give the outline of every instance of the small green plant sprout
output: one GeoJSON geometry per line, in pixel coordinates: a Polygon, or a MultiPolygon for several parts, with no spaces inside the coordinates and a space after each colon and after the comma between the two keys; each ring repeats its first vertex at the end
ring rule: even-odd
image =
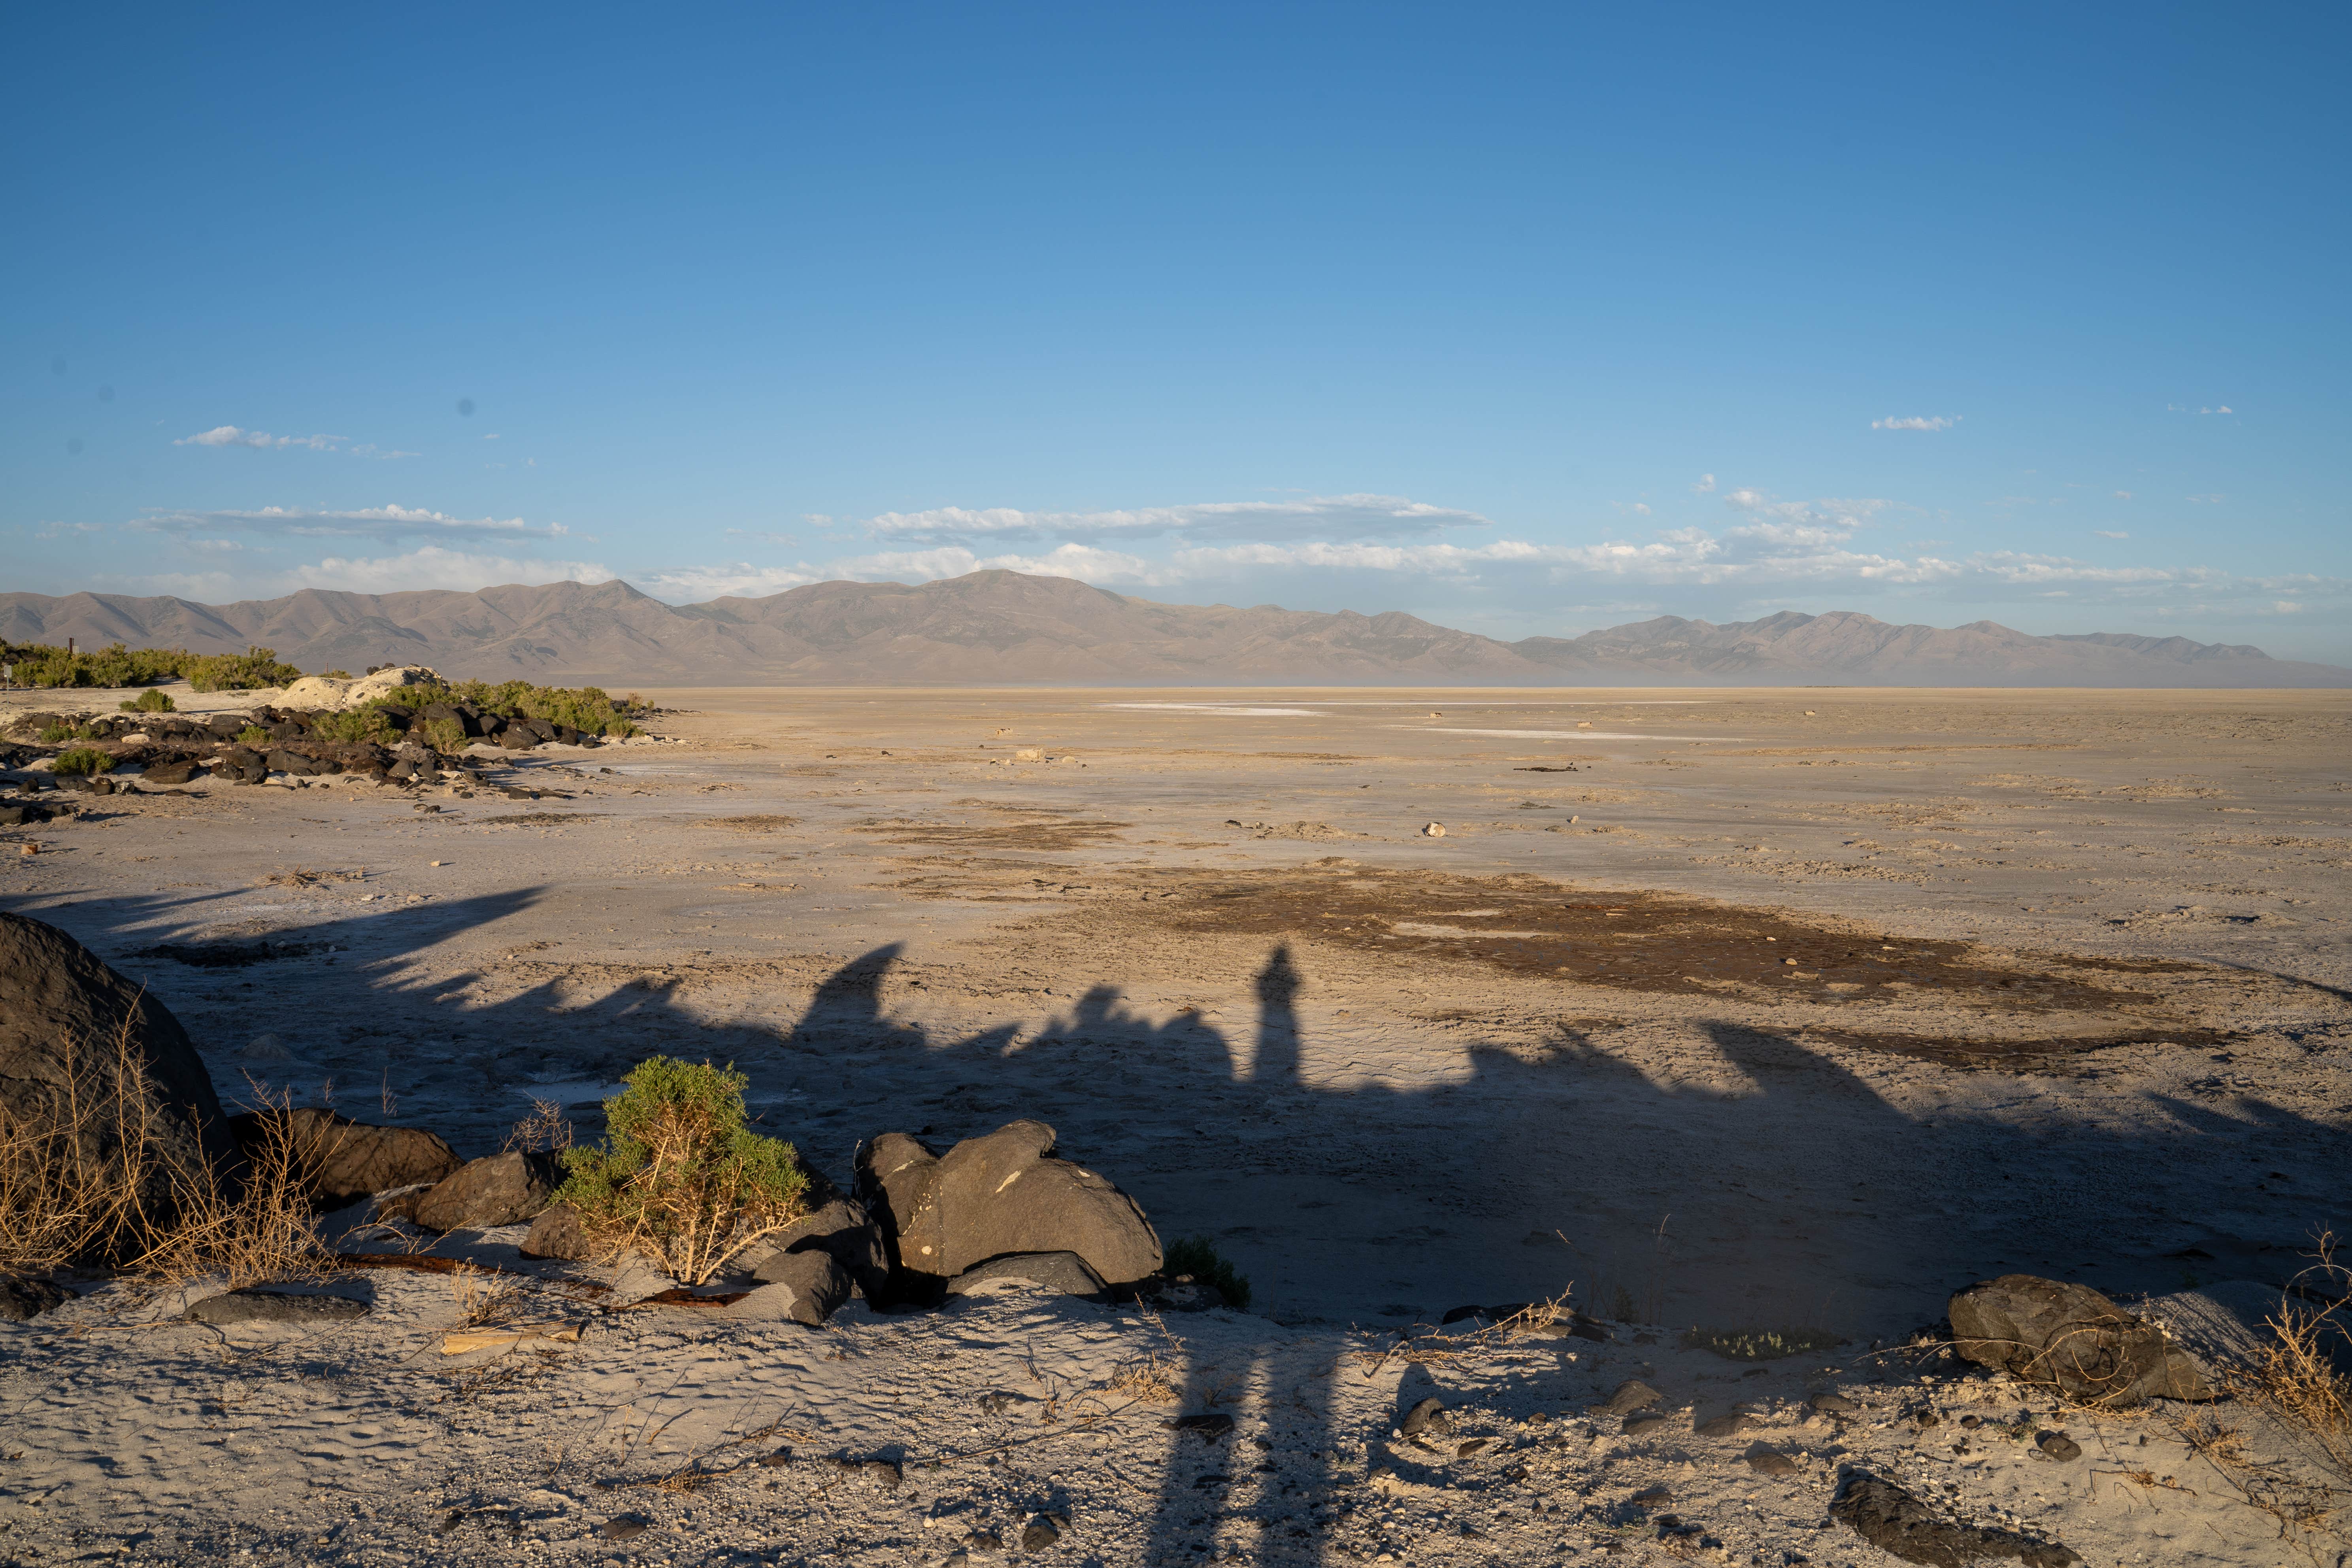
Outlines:
{"type": "Polygon", "coordinates": [[[1220,1257],[1208,1237],[1197,1236],[1177,1239],[1166,1247],[1163,1258],[1162,1274],[1171,1279],[1183,1275],[1215,1287],[1233,1309],[1246,1310],[1251,1298],[1251,1287],[1247,1279],[1237,1271],[1232,1262],[1220,1257]]]}
{"type": "Polygon", "coordinates": [[[64,751],[52,763],[52,772],[61,775],[93,775],[110,773],[115,765],[113,758],[108,752],[89,747],[80,747],[64,751]]]}
{"type": "Polygon", "coordinates": [[[143,692],[136,699],[123,700],[119,705],[120,710],[142,712],[170,712],[175,710],[175,703],[168,694],[160,690],[150,689],[143,692]]]}
{"type": "Polygon", "coordinates": [[[655,1056],[627,1074],[625,1089],[604,1102],[609,1137],[602,1147],[574,1146],[562,1155],[567,1173],[553,1200],[572,1206],[588,1236],[606,1257],[632,1250],[651,1258],[666,1274],[688,1285],[703,1284],[750,1245],[793,1222],[805,1211],[809,1180],[792,1144],[749,1130],[742,1096],[749,1078],[734,1069],[655,1056]]]}
{"type": "Polygon", "coordinates": [[[248,725],[238,732],[236,738],[236,743],[249,747],[267,746],[272,738],[268,732],[257,726],[248,725]]]}
{"type": "Polygon", "coordinates": [[[1694,1328],[1681,1335],[1680,1347],[1686,1350],[1705,1349],[1730,1360],[1758,1362],[1779,1360],[1797,1354],[1826,1350],[1846,1342],[1841,1336],[1828,1331],[1797,1328],[1768,1330],[1718,1330],[1694,1328]]]}

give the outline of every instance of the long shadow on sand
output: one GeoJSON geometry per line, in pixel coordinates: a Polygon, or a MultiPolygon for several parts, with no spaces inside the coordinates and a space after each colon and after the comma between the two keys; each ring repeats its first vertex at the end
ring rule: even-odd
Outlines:
{"type": "MultiPolygon", "coordinates": [[[[1748,1327],[1805,1322],[1873,1334],[1934,1318],[1955,1285],[2011,1268],[2082,1278],[2112,1290],[2177,1289],[2197,1267],[2178,1255],[2216,1237],[2276,1250],[2315,1223],[2346,1221],[2255,1184],[2323,1184],[2352,1161],[2342,1134],[2284,1105],[2151,1097],[2095,1125],[2039,1109],[2032,1078],[2001,1079],[2011,1098],[1916,1117],[1888,1103],[1851,1054],[1843,1062],[1775,1031],[1701,1020],[1720,1068],[1708,1081],[1668,1079],[1609,1048],[1607,1037],[1564,1026],[1539,1051],[1474,1040],[1455,1075],[1426,1088],[1311,1079],[1297,1000],[1310,982],[1286,944],[1273,946],[1254,976],[1258,1016],[1245,1038],[1187,1014],[1155,1022],[1101,984],[1043,1026],[1008,1024],[947,1040],[893,1013],[885,999],[902,950],[884,945],[835,970],[795,1018],[712,1020],[663,977],[582,996],[558,978],[493,1003],[477,998],[471,972],[428,984],[412,978],[411,959],[445,942],[486,942],[539,891],[517,891],[274,928],[260,956],[213,967],[155,955],[157,929],[203,913],[201,902],[156,896],[29,911],[65,924],[184,1015],[232,1094],[237,1071],[331,1073],[371,1100],[379,1078],[397,1091],[398,1121],[436,1125],[467,1154],[494,1150],[536,1086],[604,1084],[653,1051],[734,1060],[751,1073],[765,1121],[842,1177],[858,1139],[898,1127],[945,1142],[1030,1115],[1060,1128],[1066,1151],[1135,1192],[1168,1235],[1205,1232],[1260,1283],[1261,1305],[1276,1313],[1310,1289],[1360,1319],[1405,1323],[1455,1305],[1508,1303],[1567,1289],[1602,1315],[1748,1327]],[[239,1056],[237,1042],[266,1030],[288,1036],[299,1061],[239,1056]]],[[[1243,1398],[1240,1426],[1213,1447],[1181,1433],[1160,1479],[1146,1561],[1197,1556],[1213,1525],[1326,1490],[1336,1441],[1299,1366],[1334,1344],[1328,1333],[1273,1334],[1250,1364],[1187,1368],[1189,1398],[1243,1398]]],[[[1904,1061],[1902,1071],[1964,1080],[1957,1070],[1904,1061]]]]}

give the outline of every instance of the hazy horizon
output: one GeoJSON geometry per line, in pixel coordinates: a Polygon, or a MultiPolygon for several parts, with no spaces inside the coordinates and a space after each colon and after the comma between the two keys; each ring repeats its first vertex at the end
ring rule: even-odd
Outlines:
{"type": "Polygon", "coordinates": [[[1172,17],[1046,5],[1013,14],[717,12],[691,29],[607,10],[446,20],[272,9],[154,17],[96,40],[62,12],[12,16],[12,56],[42,63],[0,107],[18,240],[0,260],[3,589],[242,598],[618,576],[672,604],[830,580],[928,580],[997,565],[1184,602],[1391,607],[1509,641],[1673,614],[1722,623],[1801,602],[1948,626],[1988,618],[2035,635],[2125,627],[2352,664],[2352,530],[2344,525],[2342,246],[2347,115],[2329,75],[2352,16],[2303,13],[2294,46],[2230,13],[1818,14],[1370,10],[1349,15],[1208,5],[1172,17]]]}

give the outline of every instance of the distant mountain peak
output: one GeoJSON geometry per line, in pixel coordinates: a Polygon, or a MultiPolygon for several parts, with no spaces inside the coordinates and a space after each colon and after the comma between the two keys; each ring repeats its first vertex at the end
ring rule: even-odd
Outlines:
{"type": "Polygon", "coordinates": [[[672,606],[620,580],[373,595],[311,588],[278,599],[212,606],[170,596],[0,594],[0,636],[13,642],[130,643],[226,653],[257,643],[310,670],[423,660],[450,675],[625,685],[852,683],[1135,685],[1330,684],[1504,686],[1835,682],[1868,685],[2352,687],[2352,669],[2275,660],[2250,647],[2109,632],[2036,637],[1984,619],[1954,628],[1890,624],[1860,611],[1777,611],[1758,620],[1719,624],[1665,615],[1572,637],[1528,637],[1511,644],[1437,625],[1402,610],[1318,612],[1273,606],[1181,605],[1128,596],[1072,579],[992,569],[916,584],[827,581],[762,596],[672,606]]]}

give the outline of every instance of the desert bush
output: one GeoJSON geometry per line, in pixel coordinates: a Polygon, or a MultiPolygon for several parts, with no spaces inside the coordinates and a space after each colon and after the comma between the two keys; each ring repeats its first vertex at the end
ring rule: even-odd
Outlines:
{"type": "Polygon", "coordinates": [[[511,718],[519,716],[541,719],[557,725],[566,725],[587,733],[621,737],[639,733],[631,715],[642,711],[642,705],[635,697],[617,702],[600,688],[568,689],[540,687],[520,679],[494,684],[469,679],[452,685],[424,685],[398,689],[373,701],[373,705],[395,706],[414,711],[434,703],[467,703],[480,710],[511,718]]]}
{"type": "Polygon", "coordinates": [[[43,744],[60,744],[76,737],[75,731],[70,727],[61,724],[50,724],[38,731],[37,739],[43,744]]]}
{"type": "Polygon", "coordinates": [[[447,718],[435,718],[419,721],[411,727],[410,734],[420,737],[436,752],[450,754],[461,752],[468,742],[463,725],[455,720],[447,718]]]}
{"type": "Polygon", "coordinates": [[[2314,1446],[2340,1484],[2352,1485],[2352,1381],[2336,1369],[2352,1348],[2352,1326],[2347,1326],[2347,1313],[2352,1313],[2352,1266],[2337,1260],[2334,1234],[2325,1232],[2317,1238],[2313,1265],[2297,1275],[2266,1323],[2271,1334],[2250,1366],[2227,1373],[2222,1380],[2225,1393],[2266,1410],[2314,1446]]]}
{"type": "Polygon", "coordinates": [[[629,1249],[645,1254],[673,1278],[689,1284],[702,1284],[744,1247],[789,1224],[804,1211],[809,1181],[791,1143],[751,1131],[741,1095],[749,1078],[734,1070],[655,1056],[629,1073],[624,1091],[604,1102],[609,1136],[603,1147],[572,1147],[562,1154],[567,1175],[553,1198],[574,1208],[587,1235],[608,1255],[629,1249]]]}
{"type": "Polygon", "coordinates": [[[272,738],[268,731],[254,725],[248,725],[238,732],[235,738],[236,743],[249,747],[263,747],[271,743],[272,738]]]}
{"type": "Polygon", "coordinates": [[[52,764],[53,773],[62,775],[95,775],[110,773],[115,765],[113,757],[102,751],[89,747],[77,747],[58,753],[52,764]]]}
{"type": "Polygon", "coordinates": [[[320,714],[311,723],[311,735],[319,740],[341,742],[371,742],[383,745],[395,745],[400,738],[381,709],[370,705],[342,711],[320,714]]]}
{"type": "Polygon", "coordinates": [[[325,679],[350,680],[353,678],[347,669],[330,669],[322,673],[325,679]]]}
{"type": "Polygon", "coordinates": [[[1252,1295],[1249,1281],[1236,1270],[1231,1261],[1222,1258],[1206,1237],[1180,1237],[1165,1248],[1162,1273],[1170,1278],[1187,1274],[1196,1280],[1213,1285],[1232,1307],[1245,1310],[1252,1295]]]}
{"type": "Polygon", "coordinates": [[[244,655],[191,656],[186,659],[184,673],[195,691],[205,692],[284,686],[302,676],[298,668],[278,661],[273,649],[251,646],[244,655]]]}
{"type": "Polygon", "coordinates": [[[101,1044],[68,1041],[63,1079],[26,1110],[0,1107],[0,1270],[45,1272],[73,1265],[112,1267],[166,1282],[224,1275],[232,1289],[269,1280],[319,1277],[326,1264],[308,1199],[313,1177],[331,1148],[296,1145],[290,1117],[263,1118],[268,1131],[240,1170],[230,1172],[171,1155],[154,1121],[154,1089],[128,1021],[113,1038],[101,1044]],[[85,1073],[81,1057],[94,1048],[100,1056],[85,1073]],[[147,1195],[160,1190],[169,1195],[152,1208],[147,1195]]]}
{"type": "Polygon", "coordinates": [[[142,712],[171,712],[176,710],[175,701],[166,693],[159,690],[149,689],[136,699],[124,700],[119,704],[120,710],[142,712]]]}
{"type": "Polygon", "coordinates": [[[560,1152],[573,1146],[575,1142],[573,1126],[563,1115],[562,1107],[556,1100],[533,1097],[531,1114],[514,1124],[501,1152],[560,1152]]]}

